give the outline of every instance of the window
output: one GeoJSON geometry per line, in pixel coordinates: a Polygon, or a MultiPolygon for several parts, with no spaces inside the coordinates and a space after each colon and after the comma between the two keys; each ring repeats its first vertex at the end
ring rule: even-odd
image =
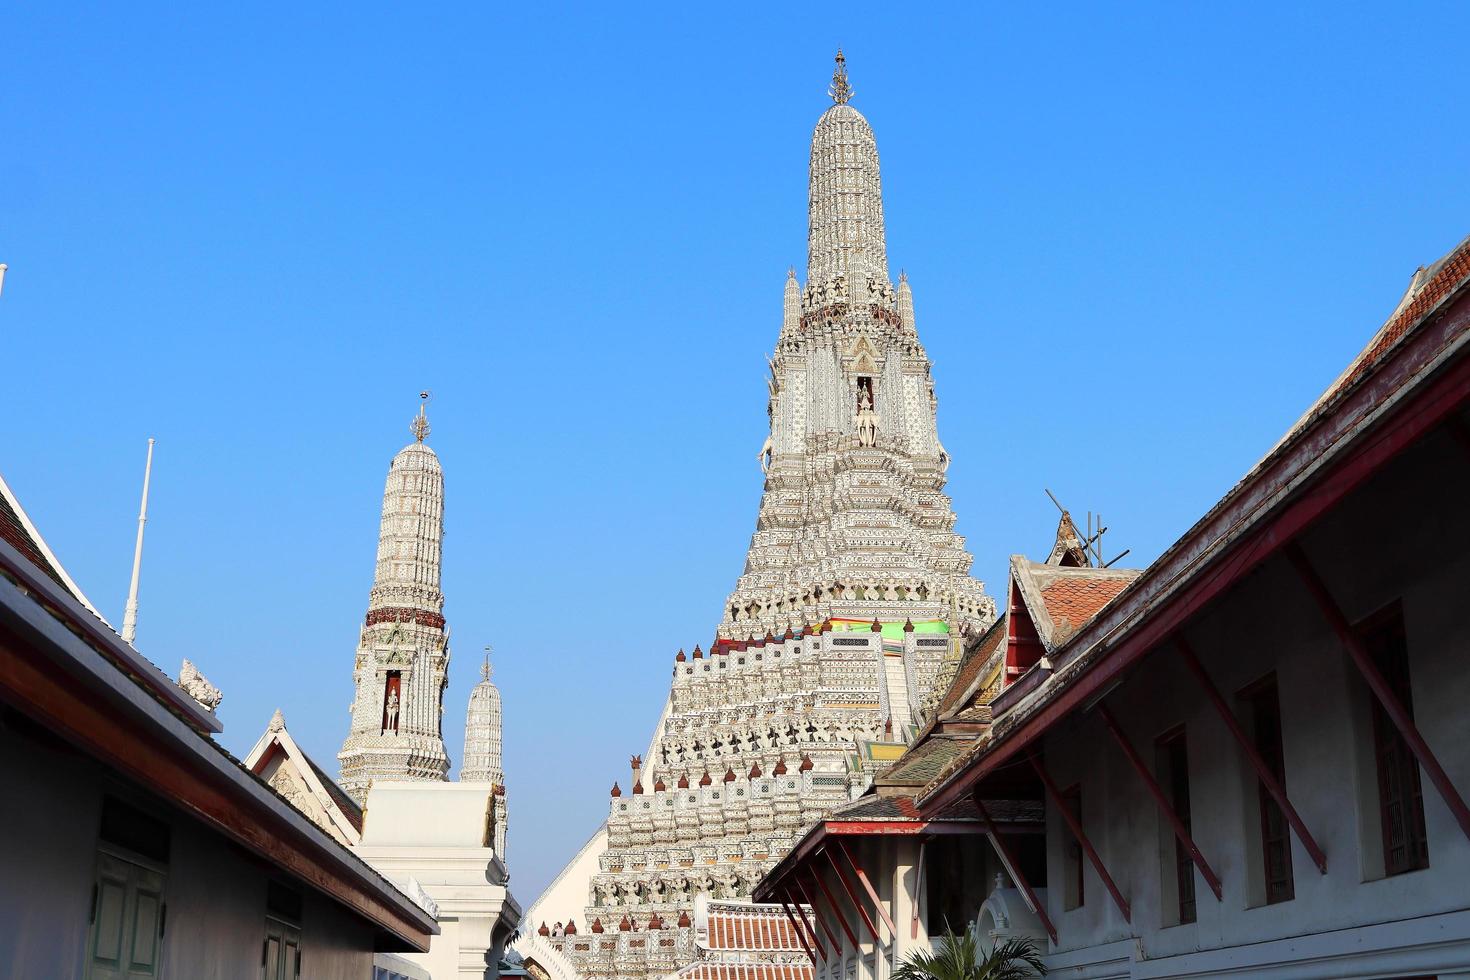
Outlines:
{"type": "MultiPolygon", "coordinates": [[[[1294,899],[1294,887],[1289,826],[1281,809],[1261,782],[1257,787],[1261,851],[1265,903],[1273,904],[1294,899]]],[[[1282,787],[1286,785],[1282,743],[1280,703],[1276,677],[1273,673],[1240,693],[1239,698],[1249,712],[1253,744],[1268,769],[1282,787]]]]}
{"type": "MultiPolygon", "coordinates": [[[[1192,836],[1187,744],[1184,729],[1179,728],[1158,739],[1157,750],[1160,771],[1159,779],[1186,833],[1192,836]]],[[[1173,925],[1196,922],[1195,882],[1194,867],[1190,852],[1167,825],[1164,829],[1172,840],[1172,848],[1165,851],[1169,856],[1166,886],[1166,892],[1173,891],[1173,925]]]]}
{"type": "MultiPolygon", "coordinates": [[[[1399,731],[1375,696],[1371,701],[1374,756],[1376,764],[1379,810],[1385,874],[1390,876],[1429,867],[1429,861],[1420,775],[1417,761],[1399,731]]],[[[1414,717],[1405,628],[1401,608],[1397,603],[1358,628],[1369,655],[1409,717],[1414,717]]]]}
{"type": "Polygon", "coordinates": [[[93,886],[86,977],[90,980],[137,979],[158,977],[161,940],[165,930],[167,908],[162,898],[169,852],[169,828],[165,823],[127,804],[109,797],[104,800],[96,877],[93,886]]]}
{"type": "Polygon", "coordinates": [[[300,975],[301,954],[299,929],[268,915],[266,922],[266,938],[262,955],[262,980],[297,980],[300,975]]]}
{"type": "MultiPolygon", "coordinates": [[[[1064,858],[1064,910],[1071,910],[1083,906],[1085,902],[1084,881],[1084,855],[1080,842],[1063,820],[1064,858]]],[[[1072,787],[1061,794],[1061,803],[1078,823],[1082,823],[1081,785],[1072,787]]]]}
{"type": "Polygon", "coordinates": [[[302,919],[302,898],[298,891],[272,880],[267,889],[267,914],[265,922],[265,938],[262,950],[262,980],[297,980],[301,974],[301,943],[300,926],[302,919]]]}

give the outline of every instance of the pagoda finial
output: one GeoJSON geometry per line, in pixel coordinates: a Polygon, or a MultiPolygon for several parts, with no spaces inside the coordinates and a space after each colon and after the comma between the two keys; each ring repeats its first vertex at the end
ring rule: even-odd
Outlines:
{"type": "Polygon", "coordinates": [[[493,645],[487,644],[483,647],[484,653],[484,659],[481,671],[483,681],[489,681],[492,673],[492,668],[490,662],[491,653],[493,652],[493,645]]]}
{"type": "Polygon", "coordinates": [[[420,411],[411,424],[411,431],[415,437],[416,442],[422,443],[430,432],[430,427],[426,417],[426,404],[432,395],[428,390],[420,391],[419,396],[421,400],[420,411]]]}
{"type": "Polygon", "coordinates": [[[845,58],[839,46],[835,59],[835,66],[832,83],[829,89],[829,96],[833,99],[834,103],[839,105],[847,103],[854,94],[848,80],[845,58]]]}

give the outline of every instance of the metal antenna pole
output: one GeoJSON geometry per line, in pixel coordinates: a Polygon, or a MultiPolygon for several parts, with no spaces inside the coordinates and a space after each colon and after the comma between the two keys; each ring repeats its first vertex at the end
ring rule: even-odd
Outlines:
{"type": "Polygon", "coordinates": [[[155,439],[149,437],[144,481],[138,521],[138,527],[129,593],[126,605],[121,633],[122,639],[131,646],[134,642],[136,635],[140,570],[151,472],[151,463],[155,439]]]}

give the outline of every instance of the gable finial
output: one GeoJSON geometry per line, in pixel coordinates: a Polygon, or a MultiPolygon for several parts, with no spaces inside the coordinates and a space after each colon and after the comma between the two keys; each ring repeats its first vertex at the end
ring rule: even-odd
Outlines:
{"type": "Polygon", "coordinates": [[[426,405],[432,394],[427,389],[418,393],[421,400],[420,411],[411,424],[411,431],[415,437],[416,442],[422,443],[430,432],[430,427],[426,417],[426,405]]]}
{"type": "Polygon", "coordinates": [[[854,94],[848,80],[845,57],[839,46],[835,59],[835,67],[829,93],[835,104],[846,104],[854,94]]]}

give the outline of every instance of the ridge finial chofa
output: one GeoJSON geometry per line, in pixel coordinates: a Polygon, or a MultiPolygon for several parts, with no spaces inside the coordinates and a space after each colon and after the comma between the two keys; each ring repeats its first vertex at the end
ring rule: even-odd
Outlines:
{"type": "Polygon", "coordinates": [[[831,84],[829,88],[829,95],[837,105],[846,104],[854,94],[848,80],[845,57],[839,47],[835,60],[835,67],[831,84]]]}

